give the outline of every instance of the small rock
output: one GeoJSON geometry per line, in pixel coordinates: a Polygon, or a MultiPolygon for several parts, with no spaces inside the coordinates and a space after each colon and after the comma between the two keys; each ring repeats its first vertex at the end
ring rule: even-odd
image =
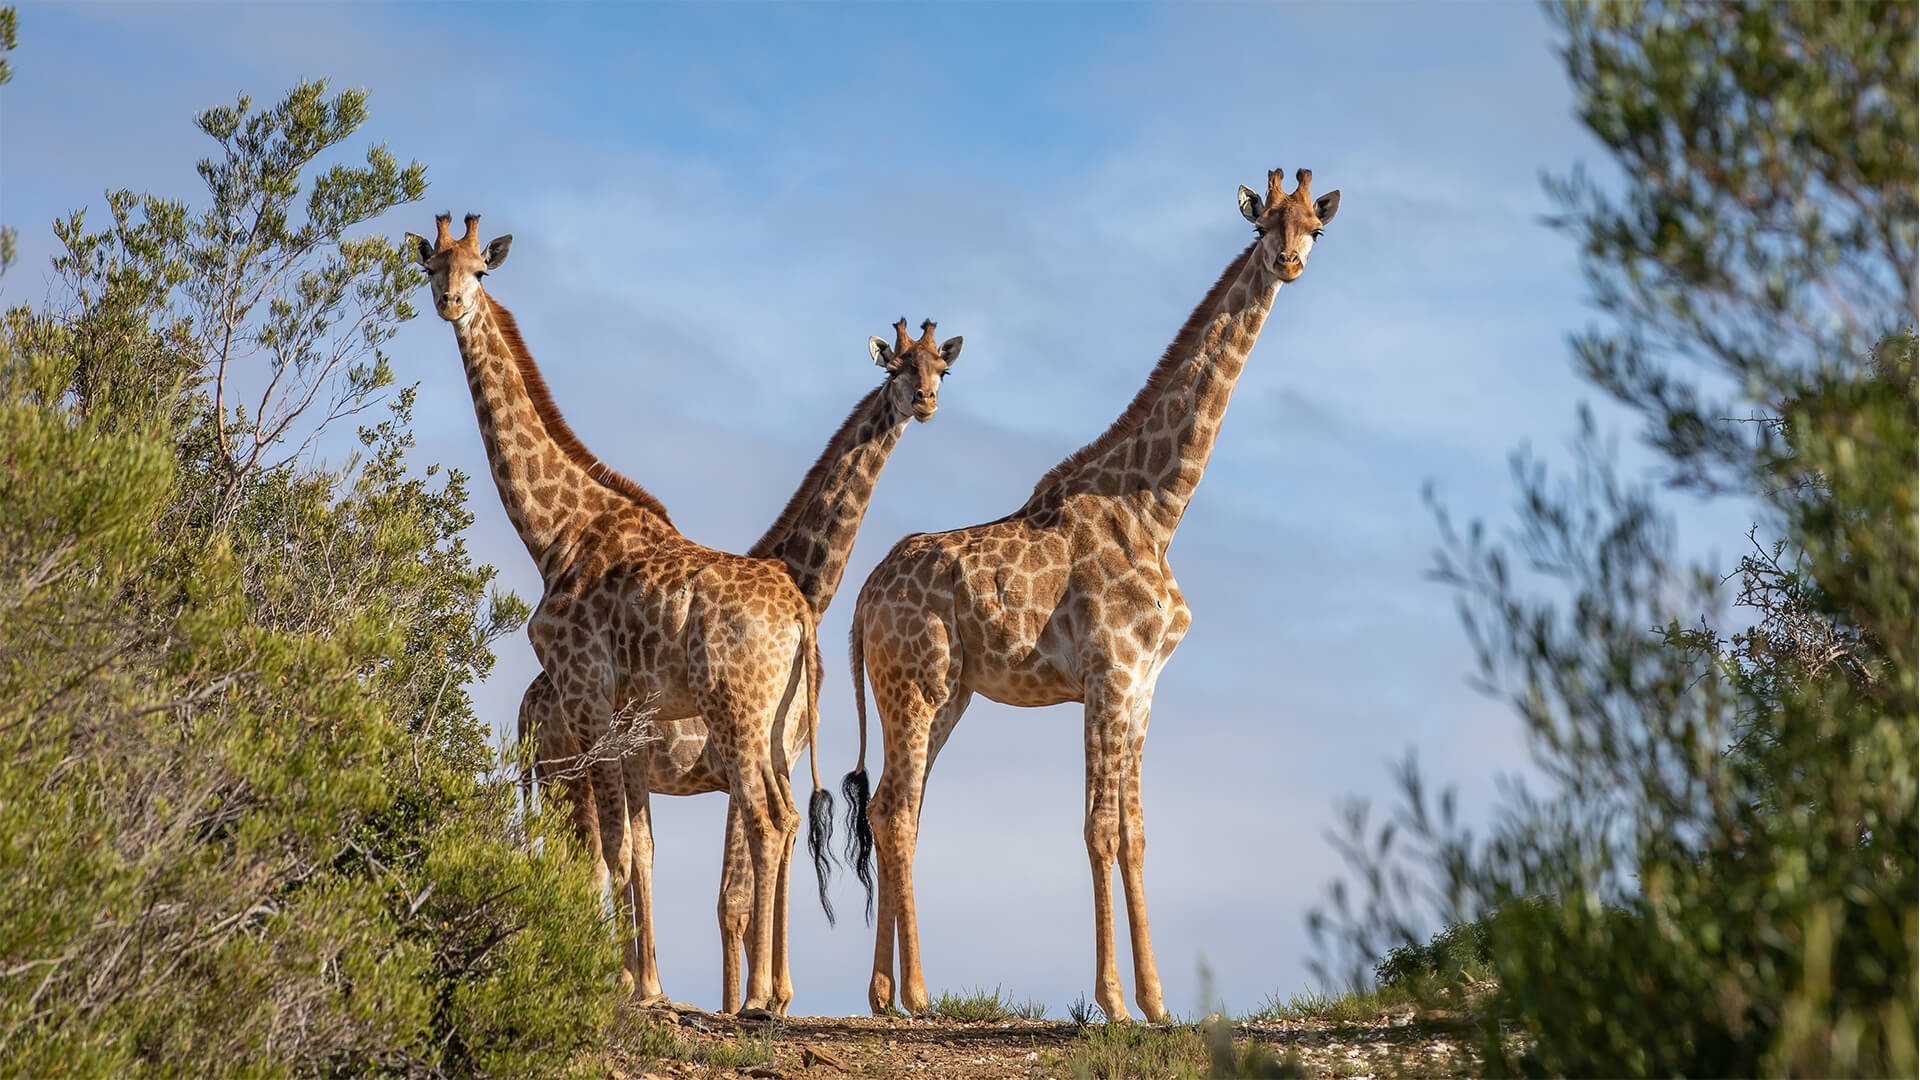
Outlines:
{"type": "Polygon", "coordinates": [[[785,1080],[785,1074],[778,1070],[764,1066],[756,1066],[746,1070],[744,1075],[759,1080],[785,1080]]]}
{"type": "Polygon", "coordinates": [[[831,1068],[844,1071],[846,1067],[844,1063],[826,1051],[810,1047],[802,1047],[802,1059],[803,1067],[812,1067],[816,1065],[824,1065],[831,1068]]]}

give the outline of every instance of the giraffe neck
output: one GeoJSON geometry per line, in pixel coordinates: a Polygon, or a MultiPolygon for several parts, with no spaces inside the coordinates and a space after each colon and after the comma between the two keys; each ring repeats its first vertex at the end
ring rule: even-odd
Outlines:
{"type": "Polygon", "coordinates": [[[884,382],[855,405],[845,422],[830,440],[779,517],[747,554],[781,560],[818,617],[827,608],[836,592],[879,475],[902,434],[908,418],[894,409],[888,383],[884,382]]]}
{"type": "Polygon", "coordinates": [[[1227,269],[1191,315],[1129,407],[1103,436],[1068,458],[1041,480],[1028,504],[1029,508],[1077,494],[1097,495],[1120,511],[1135,514],[1169,542],[1205,470],[1236,383],[1271,308],[1280,283],[1256,239],[1227,269]]]}
{"type": "Polygon", "coordinates": [[[560,570],[596,517],[635,503],[671,529],[664,507],[631,481],[603,466],[573,434],[555,405],[509,311],[482,293],[478,307],[454,326],[492,475],[510,521],[547,580],[560,570]]]}

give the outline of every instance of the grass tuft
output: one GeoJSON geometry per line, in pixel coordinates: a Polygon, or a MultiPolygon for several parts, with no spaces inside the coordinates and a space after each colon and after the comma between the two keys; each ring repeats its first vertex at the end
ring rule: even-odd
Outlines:
{"type": "Polygon", "coordinates": [[[1049,1067],[1082,1080],[1223,1080],[1230,1078],[1267,1078],[1290,1080],[1310,1075],[1297,1052],[1290,1048],[1284,1057],[1276,1057],[1272,1051],[1250,1039],[1236,1045],[1231,1022],[1215,1016],[1202,1025],[1153,1026],[1129,1024],[1087,1025],[1072,1045],[1047,1059],[1049,1067]]]}
{"type": "Polygon", "coordinates": [[[1084,1080],[1198,1080],[1208,1060],[1208,1050],[1199,1031],[1191,1027],[1157,1028],[1133,1024],[1085,1023],[1078,1038],[1063,1052],[1052,1057],[1048,1063],[1060,1072],[1084,1080]]]}
{"type": "Polygon", "coordinates": [[[1086,1029],[1097,1022],[1104,1023],[1105,1019],[1104,1011],[1098,1006],[1088,1001],[1084,995],[1079,995],[1070,1008],[1069,1019],[1077,1028],[1086,1029]]]}
{"type": "Polygon", "coordinates": [[[1284,999],[1278,993],[1270,994],[1260,1007],[1242,1017],[1244,1023],[1274,1023],[1318,1020],[1342,1023],[1362,1023],[1372,1021],[1388,1010],[1416,1001],[1416,995],[1410,986],[1384,986],[1365,989],[1351,988],[1337,995],[1313,989],[1295,993],[1284,999]]]}
{"type": "Polygon", "coordinates": [[[1033,1019],[1044,1013],[1045,1007],[1030,1000],[1024,1003],[1016,1003],[1011,996],[1003,996],[1001,987],[997,986],[990,991],[977,987],[958,993],[943,991],[929,1006],[929,1015],[946,1020],[968,1023],[1001,1023],[1014,1018],[1033,1019]],[[1037,1007],[1038,1013],[1030,1015],[1037,1007]]]}

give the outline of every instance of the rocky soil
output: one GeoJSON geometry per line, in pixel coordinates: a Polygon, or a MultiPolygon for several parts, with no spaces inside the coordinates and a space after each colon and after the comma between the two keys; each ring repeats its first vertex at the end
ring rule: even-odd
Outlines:
{"type": "MultiPolygon", "coordinates": [[[[1131,1031],[1127,1043],[1158,1044],[1166,1055],[1159,1066],[1114,1070],[1117,1047],[1096,1028],[1083,1028],[1065,1020],[1010,1020],[970,1023],[938,1019],[854,1017],[792,1017],[771,1022],[740,1021],[678,1004],[632,1014],[610,1059],[610,1080],[663,1080],[667,1078],[725,1078],[830,1080],[840,1077],[1070,1080],[1080,1068],[1100,1076],[1144,1076],[1175,1072],[1164,1061],[1204,1062],[1202,1038],[1196,1027],[1175,1025],[1131,1031]],[[1089,1060],[1104,1055],[1108,1067],[1087,1069],[1089,1060]]],[[[1304,1020],[1232,1026],[1234,1043],[1243,1048],[1248,1039],[1279,1057],[1295,1051],[1308,1076],[1341,1077],[1458,1075],[1472,1065],[1445,1023],[1419,1020],[1407,1009],[1362,1023],[1304,1020]]]]}

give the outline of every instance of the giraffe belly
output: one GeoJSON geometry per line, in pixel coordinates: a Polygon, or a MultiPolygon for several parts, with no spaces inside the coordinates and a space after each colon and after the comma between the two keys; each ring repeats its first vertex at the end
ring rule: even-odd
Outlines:
{"type": "Polygon", "coordinates": [[[1078,681],[1053,662],[1040,647],[1036,647],[1012,657],[1004,653],[976,664],[974,654],[969,655],[965,676],[967,685],[975,692],[995,702],[1016,707],[1040,707],[1081,700],[1081,689],[1078,681]]]}
{"type": "Polygon", "coordinates": [[[707,728],[698,715],[656,724],[661,741],[653,745],[648,771],[648,786],[652,792],[664,795],[693,795],[728,788],[724,766],[712,749],[707,728]]]}
{"type": "MultiPolygon", "coordinates": [[[[711,742],[709,730],[698,715],[656,723],[660,741],[652,745],[648,771],[648,786],[651,793],[672,796],[684,796],[729,790],[727,763],[711,742]]],[[[774,766],[778,771],[790,775],[794,764],[805,751],[807,733],[803,725],[794,724],[784,734],[783,745],[776,745],[774,766]]]]}

